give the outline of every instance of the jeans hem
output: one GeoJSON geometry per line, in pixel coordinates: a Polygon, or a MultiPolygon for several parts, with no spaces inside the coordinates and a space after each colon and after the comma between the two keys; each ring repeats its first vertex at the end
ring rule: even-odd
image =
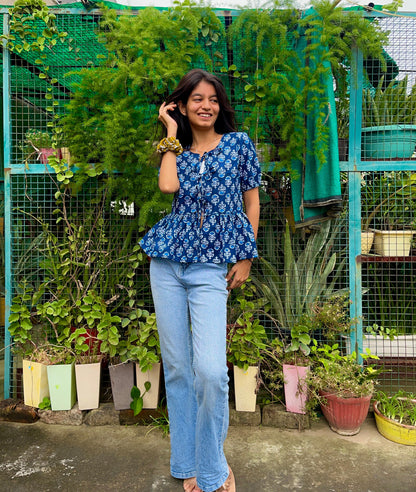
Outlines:
{"type": "Polygon", "coordinates": [[[196,477],[196,471],[190,472],[181,472],[183,473],[171,471],[172,478],[173,477],[177,479],[181,479],[184,480],[190,478],[196,477]]]}
{"type": "Polygon", "coordinates": [[[203,485],[203,483],[197,480],[197,484],[199,488],[200,488],[205,492],[214,492],[218,489],[224,484],[227,479],[229,475],[229,471],[228,469],[223,478],[222,478],[217,482],[213,485],[203,485]]]}

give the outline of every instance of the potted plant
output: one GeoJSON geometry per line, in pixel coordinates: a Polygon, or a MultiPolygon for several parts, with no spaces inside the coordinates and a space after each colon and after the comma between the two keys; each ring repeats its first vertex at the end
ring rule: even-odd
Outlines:
{"type": "Polygon", "coordinates": [[[130,313],[128,317],[123,318],[124,324],[128,326],[127,335],[126,353],[129,360],[135,361],[136,386],[140,390],[143,400],[143,408],[152,409],[157,408],[158,404],[160,384],[161,358],[159,339],[156,322],[156,315],[140,308],[136,308],[130,313]]]}
{"type": "MultiPolygon", "coordinates": [[[[337,343],[332,346],[326,345],[320,347],[315,346],[313,350],[314,354],[314,362],[307,381],[310,396],[308,404],[309,408],[314,408],[318,403],[333,432],[348,436],[357,434],[368,413],[371,398],[375,388],[375,378],[381,371],[376,369],[370,364],[366,363],[362,366],[358,363],[355,351],[348,355],[341,355],[337,343]]],[[[364,361],[379,358],[368,351],[362,355],[364,361]]]]}
{"type": "Polygon", "coordinates": [[[38,407],[45,397],[49,397],[49,390],[47,372],[46,358],[43,350],[39,348],[43,346],[48,340],[47,334],[38,325],[34,325],[31,311],[33,303],[33,289],[24,282],[20,286],[19,291],[12,301],[9,319],[9,330],[10,334],[13,338],[14,352],[20,355],[23,360],[23,391],[25,404],[34,407],[38,407]]]}
{"type": "MultiPolygon", "coordinates": [[[[376,253],[385,256],[408,256],[414,232],[412,228],[414,224],[408,222],[409,210],[415,210],[413,198],[416,184],[416,174],[408,171],[401,171],[400,175],[380,172],[369,175],[363,177],[362,190],[362,248],[364,239],[363,233],[371,234],[374,238],[374,248],[376,253]]],[[[365,254],[371,249],[368,247],[361,251],[365,254]]]]}
{"type": "Polygon", "coordinates": [[[247,299],[243,294],[237,298],[239,305],[240,313],[235,323],[229,325],[227,337],[227,360],[233,367],[236,410],[254,412],[256,407],[256,398],[257,380],[259,369],[259,365],[262,358],[262,350],[266,348],[266,343],[267,336],[264,327],[256,316],[256,306],[255,302],[247,299]]]}
{"type": "Polygon", "coordinates": [[[362,155],[364,159],[378,160],[389,159],[410,159],[415,150],[416,142],[416,91],[414,87],[408,93],[408,76],[400,80],[392,80],[384,89],[384,77],[381,78],[376,89],[363,89],[363,117],[362,140],[362,155]]]}
{"type": "Polygon", "coordinates": [[[75,374],[78,406],[80,410],[91,410],[99,407],[100,386],[101,376],[101,368],[103,356],[100,350],[100,341],[97,339],[93,339],[84,327],[79,327],[71,332],[68,342],[75,353],[75,374]]]}
{"type": "Polygon", "coordinates": [[[35,158],[43,164],[47,164],[50,156],[54,155],[58,158],[61,158],[60,148],[55,148],[56,146],[53,142],[53,137],[49,132],[37,129],[28,129],[25,134],[25,138],[23,143],[24,147],[25,160],[26,162],[35,158]]]}
{"type": "Polygon", "coordinates": [[[306,414],[307,388],[307,378],[310,367],[311,344],[316,347],[318,338],[321,342],[336,341],[350,332],[352,322],[348,312],[349,301],[346,295],[336,294],[322,301],[316,301],[311,307],[309,313],[304,313],[296,324],[292,327],[290,335],[290,343],[285,348],[283,360],[284,391],[287,411],[306,414]]]}
{"type": "Polygon", "coordinates": [[[384,392],[380,391],[375,395],[374,408],[374,412],[378,431],[386,438],[397,443],[409,445],[416,445],[416,396],[410,393],[399,391],[390,397],[384,392]]]}
{"type": "Polygon", "coordinates": [[[73,352],[67,347],[59,345],[48,344],[45,348],[49,391],[51,406],[52,410],[71,410],[76,401],[75,365],[75,357],[73,352]]]}
{"type": "Polygon", "coordinates": [[[291,342],[285,351],[285,356],[283,359],[283,366],[284,390],[286,410],[293,413],[306,414],[307,388],[307,376],[310,368],[308,356],[310,352],[309,344],[311,343],[311,339],[309,335],[309,328],[301,321],[292,328],[291,333],[291,342]]]}
{"type": "Polygon", "coordinates": [[[283,237],[281,251],[276,250],[278,239],[272,234],[264,247],[264,255],[260,260],[260,269],[253,273],[252,277],[260,295],[264,298],[270,316],[276,323],[281,336],[289,335],[291,330],[300,320],[304,314],[310,315],[316,302],[321,299],[326,299],[339,292],[335,289],[336,283],[345,266],[345,258],[337,264],[337,255],[334,251],[335,238],[339,230],[339,223],[328,221],[323,223],[318,231],[312,231],[303,246],[295,248],[296,239],[292,236],[288,222],[283,237]]]}

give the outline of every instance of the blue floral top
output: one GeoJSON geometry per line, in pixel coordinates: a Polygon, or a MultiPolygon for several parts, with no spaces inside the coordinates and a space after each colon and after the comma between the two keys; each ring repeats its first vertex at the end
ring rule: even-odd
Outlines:
{"type": "Polygon", "coordinates": [[[177,157],[177,168],[180,187],[174,198],[171,213],[158,222],[144,237],[140,244],[148,256],[170,259],[174,261],[190,263],[200,262],[221,263],[234,263],[239,260],[258,256],[253,229],[243,210],[242,192],[258,187],[261,181],[261,171],[253,143],[246,133],[234,132],[223,135],[217,147],[201,156],[186,150],[177,157]]]}

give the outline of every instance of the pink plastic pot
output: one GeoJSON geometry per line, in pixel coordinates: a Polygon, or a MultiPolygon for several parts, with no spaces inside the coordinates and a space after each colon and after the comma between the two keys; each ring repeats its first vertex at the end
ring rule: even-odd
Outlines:
{"type": "Polygon", "coordinates": [[[61,159],[61,151],[60,149],[46,148],[41,148],[40,151],[40,162],[43,164],[48,164],[48,161],[49,157],[55,154],[57,158],[61,159]]]}
{"type": "Polygon", "coordinates": [[[304,414],[306,413],[305,408],[307,397],[307,391],[306,378],[309,370],[309,366],[300,366],[285,364],[283,364],[284,388],[286,410],[293,413],[304,414]]]}

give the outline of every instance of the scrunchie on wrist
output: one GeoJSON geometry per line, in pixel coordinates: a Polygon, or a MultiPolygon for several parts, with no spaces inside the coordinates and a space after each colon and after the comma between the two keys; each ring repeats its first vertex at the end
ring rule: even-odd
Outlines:
{"type": "Polygon", "coordinates": [[[157,152],[161,154],[171,151],[175,153],[177,155],[179,155],[183,152],[183,148],[179,140],[174,137],[170,136],[172,137],[167,137],[162,139],[157,146],[157,152]]]}

